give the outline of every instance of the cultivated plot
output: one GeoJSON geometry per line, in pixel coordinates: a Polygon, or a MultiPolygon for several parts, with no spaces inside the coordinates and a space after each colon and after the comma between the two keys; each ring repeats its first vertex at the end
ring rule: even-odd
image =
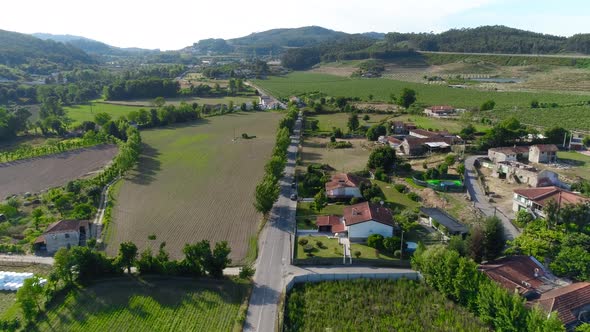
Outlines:
{"type": "Polygon", "coordinates": [[[114,158],[117,153],[117,147],[113,145],[100,145],[98,146],[70,151],[62,153],[0,164],[0,198],[4,198],[11,194],[19,194],[27,192],[37,192],[46,189],[64,185],[69,181],[79,178],[99,170],[105,166],[114,158]]]}
{"type": "Polygon", "coordinates": [[[115,255],[121,242],[132,241],[142,250],[148,246],[155,250],[161,241],[165,241],[172,258],[183,258],[182,249],[184,245],[206,239],[212,242],[227,240],[232,248],[231,259],[238,264],[247,254],[249,241],[256,233],[261,216],[253,208],[255,186],[264,173],[264,166],[274,145],[277,124],[282,115],[274,112],[253,113],[238,113],[205,119],[191,124],[151,130],[142,132],[143,152],[137,168],[128,174],[120,188],[114,210],[114,216],[107,240],[107,253],[115,255]],[[256,138],[241,139],[242,132],[256,138]],[[148,240],[149,235],[156,235],[156,240],[148,240]]]}

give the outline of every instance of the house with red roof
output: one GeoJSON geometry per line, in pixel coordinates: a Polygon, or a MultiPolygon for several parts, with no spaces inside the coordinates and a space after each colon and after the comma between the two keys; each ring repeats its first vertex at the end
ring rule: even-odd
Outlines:
{"type": "Polygon", "coordinates": [[[529,161],[536,163],[555,163],[557,160],[557,156],[556,154],[558,150],[557,146],[554,144],[538,144],[536,145],[532,145],[529,150],[529,161]]]}
{"type": "Polygon", "coordinates": [[[590,199],[579,194],[554,186],[549,187],[529,188],[514,190],[513,201],[513,211],[517,212],[520,210],[524,209],[533,213],[541,217],[546,217],[543,210],[547,203],[553,200],[561,207],[563,207],[569,204],[590,203],[590,199]]]}
{"type": "Polygon", "coordinates": [[[395,227],[391,210],[378,204],[363,202],[355,205],[348,206],[344,209],[342,217],[334,216],[318,216],[316,223],[319,231],[335,233],[348,237],[351,242],[365,242],[370,235],[379,234],[385,237],[389,237],[393,236],[395,227]]]}
{"type": "Polygon", "coordinates": [[[488,278],[497,283],[502,287],[512,293],[517,293],[525,298],[529,300],[538,299],[540,295],[553,289],[558,286],[556,279],[542,264],[533,257],[529,256],[517,255],[519,256],[507,256],[478,266],[478,270],[485,274],[488,278]]]}
{"type": "Polygon", "coordinates": [[[573,331],[575,327],[584,323],[590,323],[590,282],[580,282],[574,283],[564,287],[554,289],[541,295],[539,299],[535,302],[544,310],[548,313],[556,312],[558,317],[564,324],[568,331],[573,331]]]}
{"type": "Polygon", "coordinates": [[[325,184],[326,196],[330,199],[350,199],[355,197],[359,198],[363,196],[360,190],[361,183],[370,183],[370,181],[361,177],[348,173],[339,173],[332,176],[330,181],[325,184]]]}
{"type": "Polygon", "coordinates": [[[48,253],[53,253],[62,248],[69,248],[76,246],[85,245],[86,238],[89,234],[89,222],[86,220],[61,220],[50,225],[43,234],[36,239],[35,244],[36,248],[46,248],[48,253]]]}
{"type": "Polygon", "coordinates": [[[441,118],[449,117],[454,116],[458,113],[457,112],[456,108],[448,105],[439,105],[435,106],[431,106],[424,109],[424,114],[427,116],[441,118]]]}

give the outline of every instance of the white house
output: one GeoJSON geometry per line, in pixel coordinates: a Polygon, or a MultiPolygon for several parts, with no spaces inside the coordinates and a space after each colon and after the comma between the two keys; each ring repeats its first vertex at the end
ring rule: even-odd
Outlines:
{"type": "Polygon", "coordinates": [[[557,156],[556,154],[558,150],[557,146],[553,144],[537,144],[539,145],[534,145],[530,147],[529,154],[529,161],[536,163],[555,163],[557,160],[557,156]]]}
{"type": "Polygon", "coordinates": [[[568,204],[576,204],[586,202],[590,203],[590,199],[569,191],[553,186],[545,187],[521,189],[514,190],[513,201],[513,211],[517,212],[523,209],[533,213],[538,216],[545,217],[543,209],[548,202],[552,200],[556,202],[561,208],[568,204]]]}
{"type": "Polygon", "coordinates": [[[86,238],[89,233],[89,225],[87,220],[61,220],[50,225],[44,233],[36,239],[35,244],[37,246],[45,245],[46,249],[48,253],[53,253],[63,247],[68,248],[68,249],[74,246],[85,245],[86,238]]]}
{"type": "Polygon", "coordinates": [[[441,105],[437,106],[434,106],[428,107],[424,109],[424,114],[431,117],[443,118],[452,116],[456,115],[457,111],[454,107],[446,105],[441,105]]]}
{"type": "Polygon", "coordinates": [[[331,180],[325,184],[326,196],[330,199],[350,199],[355,197],[359,198],[363,196],[362,195],[360,188],[361,183],[368,183],[369,181],[361,177],[357,176],[353,174],[345,173],[339,173],[332,176],[331,180]]]}
{"type": "Polygon", "coordinates": [[[502,147],[492,148],[488,149],[488,157],[493,163],[503,162],[508,161],[506,162],[516,161],[520,159],[529,157],[529,146],[515,146],[513,147],[502,147]]]}
{"type": "Polygon", "coordinates": [[[385,237],[391,237],[394,233],[394,225],[391,210],[378,204],[373,204],[366,202],[348,206],[344,210],[344,215],[342,221],[348,234],[349,240],[355,242],[364,242],[370,235],[379,234],[385,237]]]}

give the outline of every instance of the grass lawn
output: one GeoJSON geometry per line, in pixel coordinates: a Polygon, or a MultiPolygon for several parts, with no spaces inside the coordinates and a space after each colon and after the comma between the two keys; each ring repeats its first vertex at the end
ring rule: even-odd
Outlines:
{"type": "MultiPolygon", "coordinates": [[[[419,127],[429,130],[444,130],[448,131],[452,133],[459,133],[464,126],[463,123],[457,120],[439,119],[424,116],[414,115],[400,115],[390,119],[393,121],[399,121],[410,122],[415,124],[419,127]]],[[[482,131],[489,128],[489,126],[476,123],[473,124],[478,131],[482,131]]]]}
{"type": "MultiPolygon", "coordinates": [[[[318,120],[319,132],[324,133],[331,133],[333,127],[341,128],[344,133],[348,131],[347,125],[350,114],[338,112],[338,113],[310,115],[307,116],[307,119],[313,119],[318,120]]],[[[367,121],[363,120],[364,114],[359,114],[359,122],[361,126],[371,126],[377,124],[383,120],[391,118],[391,115],[383,114],[366,114],[371,118],[367,121]]]]}
{"type": "Polygon", "coordinates": [[[309,258],[303,250],[304,246],[298,243],[299,239],[308,239],[308,245],[312,245],[314,249],[312,253],[313,253],[314,257],[323,258],[343,258],[343,250],[342,245],[338,244],[338,239],[330,239],[326,237],[320,237],[305,236],[297,238],[297,244],[296,259],[305,259],[309,258]],[[322,241],[322,249],[316,243],[316,241],[322,241]]]}
{"type": "Polygon", "coordinates": [[[348,141],[352,144],[352,148],[336,149],[330,149],[325,146],[329,142],[329,138],[310,137],[306,137],[303,142],[302,147],[301,158],[305,167],[313,163],[327,164],[334,168],[337,172],[350,172],[364,169],[368,160],[371,151],[375,144],[364,139],[347,139],[342,141],[348,141]]]}
{"type": "Polygon", "coordinates": [[[563,173],[568,176],[578,176],[586,179],[590,179],[590,156],[585,155],[577,152],[573,152],[559,151],[556,156],[563,162],[573,165],[570,169],[559,170],[560,173],[563,173]]]}
{"type": "Polygon", "coordinates": [[[160,278],[139,280],[128,278],[123,278],[98,283],[85,288],[73,290],[49,309],[46,317],[36,324],[33,330],[42,331],[157,331],[231,331],[236,329],[239,316],[240,308],[248,293],[249,283],[226,280],[165,279],[160,278]]]}
{"type": "Polygon", "coordinates": [[[420,203],[412,200],[405,194],[399,192],[394,188],[394,184],[392,184],[376,180],[372,180],[372,182],[378,185],[381,189],[385,195],[386,201],[391,204],[402,209],[414,209],[420,207],[420,203]]]}
{"type": "Polygon", "coordinates": [[[373,260],[398,261],[400,260],[392,255],[382,253],[375,249],[370,247],[365,244],[357,243],[351,243],[351,252],[353,259],[353,263],[356,257],[354,252],[358,251],[361,252],[359,259],[368,260],[373,260]]]}
{"type": "Polygon", "coordinates": [[[64,108],[70,118],[74,121],[74,125],[81,123],[84,121],[94,121],[94,118],[97,113],[108,113],[113,119],[117,119],[121,116],[125,116],[133,111],[137,111],[145,107],[121,105],[117,105],[99,102],[92,102],[92,105],[79,105],[69,106],[64,108]]]}
{"type": "Polygon", "coordinates": [[[323,209],[319,213],[312,209],[312,202],[298,202],[297,207],[296,213],[297,229],[317,229],[315,224],[317,215],[343,215],[343,210],[346,205],[340,204],[332,204],[328,205],[323,209]],[[305,223],[305,219],[311,220],[311,224],[305,223]]]}

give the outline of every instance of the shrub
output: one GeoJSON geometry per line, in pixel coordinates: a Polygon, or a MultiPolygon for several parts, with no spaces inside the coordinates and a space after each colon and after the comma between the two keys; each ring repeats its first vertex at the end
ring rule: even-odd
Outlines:
{"type": "Polygon", "coordinates": [[[371,234],[367,239],[367,245],[372,248],[378,249],[379,250],[383,249],[383,244],[384,238],[382,235],[378,234],[371,234]]]}
{"type": "Polygon", "coordinates": [[[358,204],[360,202],[360,198],[356,197],[352,197],[354,198],[351,198],[350,203],[351,205],[358,204]]]}
{"type": "Polygon", "coordinates": [[[304,246],[308,244],[308,240],[304,238],[300,238],[298,241],[298,244],[304,246]]]}
{"type": "Polygon", "coordinates": [[[149,236],[148,234],[148,239],[151,240],[156,240],[156,235],[154,234],[150,234],[149,236]]]}
{"type": "Polygon", "coordinates": [[[319,240],[316,240],[316,244],[318,248],[323,249],[324,247],[323,242],[319,240]]]}
{"type": "Polygon", "coordinates": [[[418,202],[421,200],[421,197],[417,194],[413,192],[411,192],[406,195],[412,200],[418,202]]]}
{"type": "Polygon", "coordinates": [[[356,251],[355,250],[354,255],[357,259],[361,256],[361,252],[360,251],[356,251]]]}
{"type": "MultiPolygon", "coordinates": [[[[310,226],[312,225],[312,221],[309,219],[308,218],[304,219],[304,221],[305,225],[310,226]]],[[[306,239],[305,241],[307,241],[306,239]]]]}
{"type": "Polygon", "coordinates": [[[241,135],[243,139],[248,139],[249,137],[250,136],[246,133],[242,133],[242,135],[241,135]]]}
{"type": "Polygon", "coordinates": [[[306,244],[303,249],[305,251],[303,252],[310,253],[314,250],[313,246],[309,245],[311,244],[306,244]]]}
{"type": "Polygon", "coordinates": [[[395,184],[394,187],[398,192],[403,193],[407,190],[407,187],[405,185],[401,184],[395,184]]]}
{"type": "Polygon", "coordinates": [[[394,257],[399,258],[401,257],[401,251],[399,250],[395,250],[394,253],[394,257]]]}
{"type": "Polygon", "coordinates": [[[255,270],[253,267],[249,266],[245,266],[240,269],[239,276],[240,279],[250,279],[254,276],[255,272],[255,270]]]}

